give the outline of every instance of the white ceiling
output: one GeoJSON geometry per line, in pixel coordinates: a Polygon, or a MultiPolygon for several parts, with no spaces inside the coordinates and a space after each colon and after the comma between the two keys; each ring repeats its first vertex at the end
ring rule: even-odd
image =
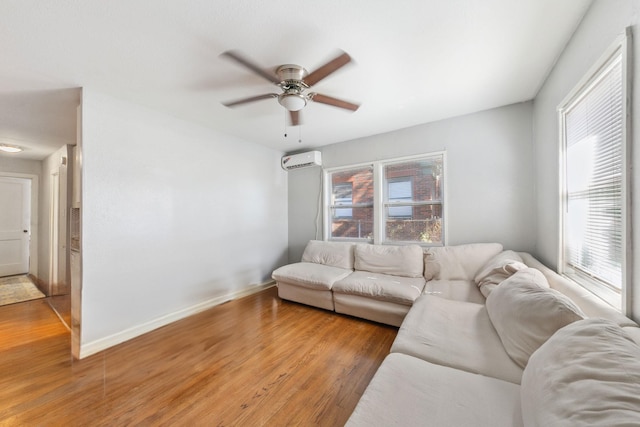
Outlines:
{"type": "Polygon", "coordinates": [[[371,135],[454,116],[532,99],[592,1],[588,0],[366,0],[132,0],[50,0],[11,0],[0,2],[0,141],[26,146],[23,158],[42,158],[62,144],[75,142],[75,107],[79,100],[79,87],[88,87],[282,151],[309,148],[371,135]],[[303,111],[304,126],[285,128],[285,111],[274,98],[232,109],[222,106],[222,101],[279,91],[275,86],[219,55],[228,49],[238,49],[255,62],[271,69],[283,63],[296,63],[312,71],[333,57],[339,48],[349,53],[355,61],[318,83],[312,90],[362,104],[355,113],[312,102],[303,111]]]}

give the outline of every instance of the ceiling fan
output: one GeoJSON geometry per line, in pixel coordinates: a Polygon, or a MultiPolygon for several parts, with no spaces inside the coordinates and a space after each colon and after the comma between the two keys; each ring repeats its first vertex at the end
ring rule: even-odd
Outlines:
{"type": "Polygon", "coordinates": [[[293,64],[287,64],[277,67],[273,73],[260,67],[236,51],[225,51],[221,56],[231,59],[279,87],[283,91],[279,93],[270,93],[223,103],[226,107],[232,107],[261,100],[272,98],[277,98],[279,103],[288,110],[291,125],[296,126],[301,123],[300,110],[306,106],[308,101],[313,101],[353,111],[358,109],[360,105],[314,92],[306,92],[309,88],[350,62],[351,58],[345,51],[309,74],[306,69],[301,66],[293,64]]]}

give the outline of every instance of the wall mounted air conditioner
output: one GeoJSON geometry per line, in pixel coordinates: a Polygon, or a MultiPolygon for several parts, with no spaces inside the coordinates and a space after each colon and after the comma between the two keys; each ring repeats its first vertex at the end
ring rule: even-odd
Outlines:
{"type": "Polygon", "coordinates": [[[284,156],[281,160],[281,165],[283,169],[287,170],[297,169],[315,166],[322,166],[321,156],[321,152],[317,151],[308,152],[284,156]]]}

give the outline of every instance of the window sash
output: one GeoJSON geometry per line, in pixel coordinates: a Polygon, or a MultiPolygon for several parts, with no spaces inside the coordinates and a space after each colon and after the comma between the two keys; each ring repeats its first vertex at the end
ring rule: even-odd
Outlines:
{"type": "Polygon", "coordinates": [[[373,234],[373,219],[374,215],[372,191],[362,191],[362,184],[368,181],[373,182],[373,169],[371,165],[362,165],[334,170],[325,174],[328,192],[328,199],[326,206],[325,236],[332,240],[344,240],[371,241],[373,234]],[[343,197],[348,195],[351,197],[343,197]]]}

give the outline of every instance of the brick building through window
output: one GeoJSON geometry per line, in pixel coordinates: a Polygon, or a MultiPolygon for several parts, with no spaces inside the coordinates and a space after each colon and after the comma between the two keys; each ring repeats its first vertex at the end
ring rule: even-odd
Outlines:
{"type": "Polygon", "coordinates": [[[341,239],[375,241],[376,221],[382,221],[380,229],[382,235],[376,238],[381,241],[404,242],[418,242],[428,244],[443,244],[442,225],[443,208],[442,187],[443,154],[406,161],[378,163],[373,165],[339,170],[328,173],[330,186],[329,223],[329,239],[341,239]],[[376,197],[375,190],[375,179],[380,180],[381,194],[376,197]]]}

